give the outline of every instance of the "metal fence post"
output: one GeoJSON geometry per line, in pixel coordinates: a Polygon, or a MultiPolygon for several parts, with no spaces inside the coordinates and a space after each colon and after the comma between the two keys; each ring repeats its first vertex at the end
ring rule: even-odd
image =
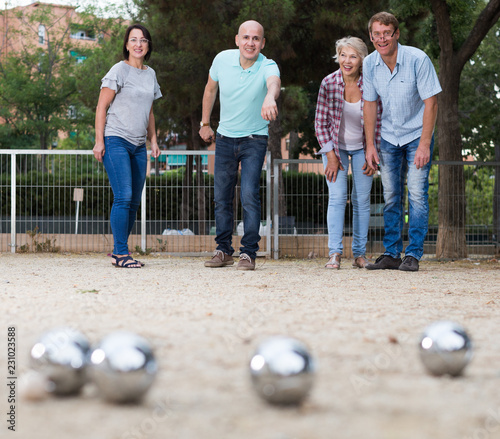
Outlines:
{"type": "Polygon", "coordinates": [[[11,157],[11,244],[10,242],[11,249],[11,253],[16,253],[16,189],[17,185],[16,162],[16,154],[12,152],[11,157]]]}
{"type": "Polygon", "coordinates": [[[266,155],[266,249],[267,249],[266,253],[271,257],[271,223],[272,216],[271,209],[271,192],[272,194],[271,181],[272,168],[271,157],[271,153],[269,150],[266,155]]]}
{"type": "Polygon", "coordinates": [[[147,240],[146,231],[146,181],[145,181],[141,197],[141,249],[144,253],[146,250],[146,238],[147,240]]]}
{"type": "Polygon", "coordinates": [[[274,258],[276,261],[279,257],[279,204],[278,200],[279,192],[279,173],[278,168],[279,164],[279,160],[275,160],[274,163],[273,179],[274,191],[273,208],[274,212],[273,227],[274,239],[273,252],[274,258]]]}

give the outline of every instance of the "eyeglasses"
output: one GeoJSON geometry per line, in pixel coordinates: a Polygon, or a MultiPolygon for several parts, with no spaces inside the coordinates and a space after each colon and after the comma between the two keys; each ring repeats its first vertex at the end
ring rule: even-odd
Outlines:
{"type": "Polygon", "coordinates": [[[131,38],[128,41],[132,44],[141,43],[139,44],[144,45],[150,42],[149,41],[149,40],[142,38],[143,39],[131,38]]]}
{"type": "Polygon", "coordinates": [[[383,38],[385,39],[389,39],[393,37],[396,31],[395,29],[392,33],[392,35],[390,31],[386,31],[382,33],[376,32],[372,33],[372,39],[375,41],[377,41],[383,38]]]}

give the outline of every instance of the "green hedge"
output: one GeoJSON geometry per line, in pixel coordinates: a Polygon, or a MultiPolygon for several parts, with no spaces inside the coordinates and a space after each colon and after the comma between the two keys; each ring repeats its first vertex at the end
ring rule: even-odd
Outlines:
{"type": "MultiPolygon", "coordinates": [[[[80,208],[80,215],[109,217],[112,200],[112,194],[106,172],[81,175],[72,174],[70,178],[63,179],[59,176],[46,172],[31,171],[25,174],[17,174],[17,215],[22,216],[74,216],[75,206],[73,199],[74,188],[85,188],[84,199],[80,208]]],[[[149,218],[176,220],[181,219],[182,200],[183,196],[189,196],[190,216],[184,220],[198,220],[197,207],[200,190],[196,183],[196,175],[193,174],[191,185],[185,186],[185,169],[176,171],[169,171],[162,175],[148,177],[146,187],[147,214],[149,218]]],[[[328,190],[324,176],[313,173],[300,173],[286,170],[282,175],[286,198],[286,215],[295,217],[301,221],[321,223],[326,221],[328,190]]],[[[3,173],[0,177],[0,208],[2,216],[10,216],[11,203],[10,196],[10,176],[3,173]]],[[[205,218],[214,219],[213,186],[213,175],[203,174],[203,183],[205,190],[205,218]]],[[[381,203],[382,192],[380,179],[376,178],[372,188],[372,203],[381,203]]],[[[261,199],[265,201],[265,188],[266,176],[264,171],[261,177],[261,199]]],[[[238,204],[238,215],[241,216],[241,205],[238,204]]],[[[350,209],[346,209],[346,217],[351,214],[350,209]]],[[[263,201],[263,214],[266,205],[263,201]]]]}

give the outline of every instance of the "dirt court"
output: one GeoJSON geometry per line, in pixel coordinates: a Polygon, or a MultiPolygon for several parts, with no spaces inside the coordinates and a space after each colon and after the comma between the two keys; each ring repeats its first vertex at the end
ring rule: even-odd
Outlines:
{"type": "Polygon", "coordinates": [[[325,260],[257,260],[257,271],[241,272],[232,267],[217,269],[203,268],[203,258],[144,256],[144,269],[115,269],[104,255],[24,255],[0,254],[1,355],[1,437],[29,439],[135,439],[139,438],[212,439],[269,439],[361,438],[491,439],[500,437],[500,261],[474,260],[451,262],[422,261],[419,273],[351,269],[352,260],[343,260],[341,271],[324,270],[325,260]],[[59,326],[70,326],[83,332],[93,344],[114,330],[132,330],[151,340],[161,369],[155,383],[141,404],[120,406],[103,402],[89,384],[79,397],[51,398],[35,403],[16,396],[16,433],[7,430],[7,328],[16,327],[17,390],[23,375],[29,369],[28,358],[30,348],[43,331],[59,326]],[[248,360],[260,341],[277,334],[293,336],[308,344],[318,367],[311,395],[302,406],[293,408],[272,407],[259,399],[250,387],[248,360]],[[475,355],[463,378],[436,378],[425,374],[416,350],[420,333],[429,323],[442,319],[453,320],[465,325],[475,344],[475,355]]]}

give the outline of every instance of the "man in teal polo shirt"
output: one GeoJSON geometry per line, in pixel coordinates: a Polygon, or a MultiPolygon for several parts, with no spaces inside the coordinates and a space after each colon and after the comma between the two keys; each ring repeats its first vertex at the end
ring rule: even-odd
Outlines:
{"type": "Polygon", "coordinates": [[[220,89],[220,119],[215,138],[216,143],[214,181],[216,236],[217,247],[211,260],[205,262],[205,267],[222,267],[234,264],[233,256],[232,237],[234,225],[233,205],[235,188],[238,178],[238,170],[241,163],[241,200],[243,211],[244,234],[241,241],[238,270],[254,270],[256,254],[259,248],[260,235],[261,205],[259,192],[261,172],[267,150],[268,128],[269,121],[276,119],[278,112],[276,101],[279,96],[281,86],[279,69],[275,62],[268,59],[259,52],[265,47],[264,29],[257,21],[245,21],[240,27],[235,39],[237,49],[222,51],[214,59],[210,69],[202,104],[202,117],[199,134],[205,142],[213,141],[214,133],[210,126],[210,118],[217,94],[220,89]]]}

